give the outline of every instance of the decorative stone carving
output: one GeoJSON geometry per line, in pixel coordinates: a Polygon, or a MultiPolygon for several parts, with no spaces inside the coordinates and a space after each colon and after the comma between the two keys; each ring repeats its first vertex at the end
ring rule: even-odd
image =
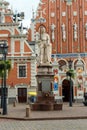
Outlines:
{"type": "Polygon", "coordinates": [[[51,12],[51,17],[54,18],[55,17],[55,13],[53,12],[51,12]]]}
{"type": "Polygon", "coordinates": [[[87,41],[87,21],[85,24],[85,38],[87,41]]]}
{"type": "Polygon", "coordinates": [[[56,1],[57,0],[50,0],[52,3],[56,1]]]}
{"type": "Polygon", "coordinates": [[[65,0],[67,3],[67,5],[71,5],[72,4],[72,0],[65,0]]]}
{"type": "Polygon", "coordinates": [[[36,32],[36,43],[39,39],[39,34],[40,33],[36,32]]]}
{"type": "Polygon", "coordinates": [[[73,26],[73,33],[74,41],[77,41],[78,37],[78,33],[77,35],[78,31],[78,29],[77,31],[78,27],[76,23],[74,23],[73,26]]]}
{"type": "Polygon", "coordinates": [[[46,3],[41,0],[40,1],[40,5],[44,5],[46,3]]]}
{"type": "Polygon", "coordinates": [[[0,22],[3,23],[4,23],[4,12],[0,12],[0,22]]]}
{"type": "Polygon", "coordinates": [[[52,42],[56,41],[55,40],[55,34],[54,36],[55,27],[56,27],[53,23],[51,26],[52,38],[52,42]]]}
{"type": "Polygon", "coordinates": [[[84,63],[82,62],[80,54],[78,56],[78,60],[75,66],[76,66],[76,70],[78,75],[81,74],[79,75],[83,74],[84,67],[84,63]]]}
{"type": "Polygon", "coordinates": [[[61,27],[62,29],[62,39],[65,43],[66,39],[66,33],[65,24],[63,23],[61,27]]]}

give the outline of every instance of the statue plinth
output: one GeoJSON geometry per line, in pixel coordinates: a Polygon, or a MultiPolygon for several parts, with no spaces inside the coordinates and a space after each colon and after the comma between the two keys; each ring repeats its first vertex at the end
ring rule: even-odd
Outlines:
{"type": "Polygon", "coordinates": [[[62,104],[59,104],[55,103],[55,101],[53,91],[54,73],[53,75],[52,65],[50,64],[44,64],[46,63],[42,64],[37,67],[37,71],[38,71],[36,76],[37,78],[37,85],[38,83],[37,90],[37,99],[35,103],[31,104],[31,109],[34,110],[62,110],[62,104]]]}
{"type": "Polygon", "coordinates": [[[37,75],[41,75],[39,74],[44,75],[53,75],[54,76],[52,69],[52,65],[50,64],[42,64],[37,67],[38,70],[37,75]]]}
{"type": "Polygon", "coordinates": [[[39,53],[37,57],[37,64],[40,64],[37,67],[37,76],[36,74],[37,80],[37,98],[35,103],[31,104],[31,109],[34,110],[59,110],[61,109],[62,111],[62,104],[59,104],[55,103],[55,101],[53,91],[54,85],[53,87],[54,80],[54,76],[51,62],[52,46],[51,41],[50,43],[50,38],[48,33],[46,33],[46,30],[43,25],[42,27],[41,25],[40,30],[40,36],[38,38],[38,47],[39,51],[38,51],[39,53]]]}

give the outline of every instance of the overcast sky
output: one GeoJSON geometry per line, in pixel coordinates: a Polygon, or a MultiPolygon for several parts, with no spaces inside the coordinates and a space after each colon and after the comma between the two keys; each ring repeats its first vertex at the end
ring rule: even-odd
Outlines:
{"type": "Polygon", "coordinates": [[[10,3],[10,8],[12,8],[15,14],[16,10],[19,14],[19,12],[24,12],[25,14],[25,20],[23,20],[23,25],[27,27],[29,27],[30,21],[32,17],[32,7],[35,11],[37,7],[40,0],[5,0],[10,3]]]}

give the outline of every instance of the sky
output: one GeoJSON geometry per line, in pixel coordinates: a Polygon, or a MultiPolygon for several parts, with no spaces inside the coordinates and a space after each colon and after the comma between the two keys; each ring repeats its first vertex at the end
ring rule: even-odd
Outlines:
{"type": "Polygon", "coordinates": [[[24,12],[25,16],[24,21],[23,19],[23,23],[22,21],[24,27],[29,27],[30,25],[30,21],[32,17],[32,9],[36,10],[39,2],[41,0],[7,0],[5,1],[9,2],[10,6],[9,4],[9,7],[12,8],[14,13],[16,12],[21,13],[19,12],[24,12]]]}

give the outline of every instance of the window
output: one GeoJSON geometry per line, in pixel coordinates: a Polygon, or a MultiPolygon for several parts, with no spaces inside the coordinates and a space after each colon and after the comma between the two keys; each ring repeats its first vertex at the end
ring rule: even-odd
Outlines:
{"type": "Polygon", "coordinates": [[[19,68],[19,77],[26,77],[26,65],[20,65],[19,68]]]}

